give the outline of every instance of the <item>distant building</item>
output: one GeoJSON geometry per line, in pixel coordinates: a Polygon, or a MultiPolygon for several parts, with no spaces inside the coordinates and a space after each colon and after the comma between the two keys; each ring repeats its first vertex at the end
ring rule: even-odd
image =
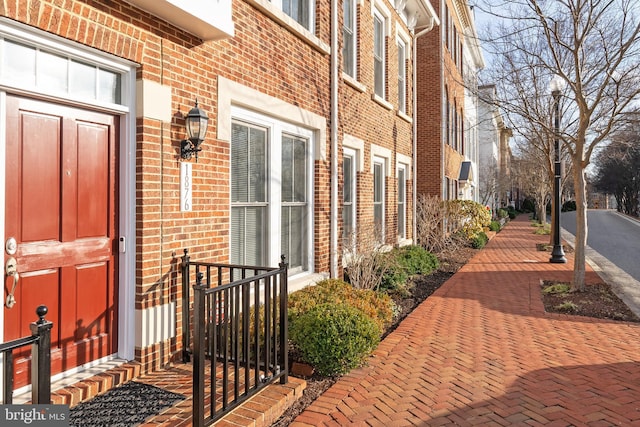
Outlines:
{"type": "Polygon", "coordinates": [[[479,107],[478,122],[479,144],[479,202],[489,206],[494,212],[498,208],[513,204],[513,193],[510,175],[512,156],[509,143],[512,136],[512,130],[505,125],[502,115],[497,106],[497,97],[495,85],[487,85],[479,87],[479,107]]]}

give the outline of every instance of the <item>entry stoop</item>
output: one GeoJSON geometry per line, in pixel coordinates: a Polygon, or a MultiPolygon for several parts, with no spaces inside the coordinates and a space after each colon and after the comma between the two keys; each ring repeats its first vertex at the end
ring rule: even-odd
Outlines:
{"type": "MultiPolygon", "coordinates": [[[[186,398],[145,421],[144,425],[192,426],[192,366],[188,364],[175,364],[151,373],[141,374],[141,365],[137,362],[114,361],[86,370],[82,375],[63,379],[52,384],[52,403],[68,405],[73,407],[124,383],[133,380],[186,396],[186,398]]],[[[266,387],[213,425],[219,427],[269,427],[292,405],[301,397],[306,387],[306,381],[289,375],[287,384],[274,383],[266,387]]]]}

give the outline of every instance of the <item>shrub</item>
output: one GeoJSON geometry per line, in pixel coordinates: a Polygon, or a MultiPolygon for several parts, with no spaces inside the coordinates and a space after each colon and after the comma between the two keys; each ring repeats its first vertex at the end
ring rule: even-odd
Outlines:
{"type": "Polygon", "coordinates": [[[508,211],[504,208],[499,208],[497,211],[498,218],[507,218],[508,216],[508,211]]]}
{"type": "Polygon", "coordinates": [[[434,269],[438,268],[439,264],[437,257],[420,246],[410,245],[393,249],[388,255],[393,259],[390,263],[393,267],[386,272],[383,277],[380,289],[387,292],[391,291],[403,293],[408,290],[409,282],[410,277],[417,274],[430,274],[434,269]]]}
{"type": "Polygon", "coordinates": [[[471,239],[483,231],[484,227],[488,227],[491,221],[491,214],[487,207],[479,203],[469,200],[450,200],[446,202],[449,222],[448,226],[451,233],[456,234],[460,233],[468,239],[471,239]]]}
{"type": "Polygon", "coordinates": [[[346,304],[325,303],[314,307],[299,316],[296,322],[290,325],[290,338],[299,351],[305,361],[313,366],[320,375],[329,376],[337,374],[343,374],[362,364],[379,343],[381,331],[378,325],[361,311],[346,304]]]}
{"type": "Polygon", "coordinates": [[[495,221],[491,221],[489,228],[490,231],[494,231],[496,232],[500,231],[501,227],[499,222],[494,220],[495,221]]]}
{"type": "Polygon", "coordinates": [[[361,229],[345,240],[344,268],[345,278],[354,288],[363,289],[378,290],[382,282],[384,276],[389,271],[394,269],[393,258],[388,256],[388,247],[382,246],[376,237],[378,234],[376,227],[369,229],[361,229]]]}
{"type": "Polygon", "coordinates": [[[450,233],[446,226],[448,222],[447,205],[439,197],[420,194],[417,199],[416,214],[416,241],[421,247],[425,248],[428,252],[440,254],[450,251],[455,251],[465,243],[466,239],[459,239],[455,233],[450,233]]]}
{"type": "Polygon", "coordinates": [[[312,286],[308,286],[289,295],[288,304],[289,321],[293,325],[301,315],[318,305],[329,303],[338,304],[346,304],[359,310],[372,319],[382,329],[391,323],[393,316],[393,303],[389,295],[370,290],[356,289],[345,281],[337,279],[325,279],[312,286]]]}
{"type": "Polygon", "coordinates": [[[471,239],[470,238],[471,246],[476,249],[481,249],[487,244],[488,240],[488,236],[483,232],[479,232],[476,236],[471,239]]]}
{"type": "Polygon", "coordinates": [[[420,274],[427,275],[439,267],[439,263],[437,257],[420,246],[414,245],[409,245],[398,248],[394,250],[398,262],[406,271],[409,276],[420,274]]]}

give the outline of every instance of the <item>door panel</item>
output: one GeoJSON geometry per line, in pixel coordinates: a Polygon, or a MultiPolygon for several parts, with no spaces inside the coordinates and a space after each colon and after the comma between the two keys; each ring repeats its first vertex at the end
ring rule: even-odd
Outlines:
{"type": "MultiPolygon", "coordinates": [[[[100,358],[116,352],[117,287],[116,278],[117,197],[116,188],[117,117],[50,103],[7,96],[7,122],[5,212],[5,238],[14,237],[18,244],[15,256],[20,279],[15,292],[16,305],[12,308],[4,308],[5,320],[4,336],[6,341],[30,334],[29,323],[35,320],[35,308],[43,303],[50,309],[46,318],[54,323],[52,334],[52,372],[57,373],[100,358]]],[[[16,387],[28,383],[26,358],[16,358],[16,387]]],[[[5,277],[5,300],[13,285],[13,277],[5,277]]]]}

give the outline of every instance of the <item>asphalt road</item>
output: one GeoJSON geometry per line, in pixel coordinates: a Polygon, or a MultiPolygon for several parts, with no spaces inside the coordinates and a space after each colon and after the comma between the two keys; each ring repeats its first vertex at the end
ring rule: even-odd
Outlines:
{"type": "MultiPolygon", "coordinates": [[[[628,218],[612,210],[588,210],[587,223],[588,228],[587,245],[636,280],[640,282],[640,222],[628,218]]],[[[575,212],[562,212],[561,217],[561,227],[575,236],[575,212]]]]}

